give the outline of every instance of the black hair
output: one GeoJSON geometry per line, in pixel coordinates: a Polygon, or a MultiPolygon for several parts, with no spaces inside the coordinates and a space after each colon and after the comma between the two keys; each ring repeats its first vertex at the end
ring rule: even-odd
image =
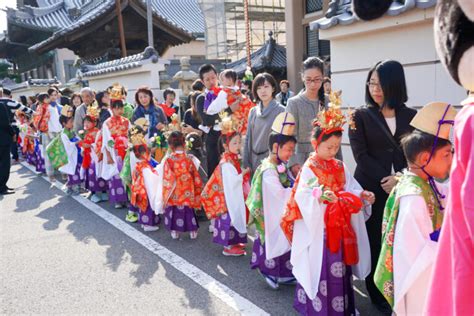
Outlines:
{"type": "Polygon", "coordinates": [[[55,92],[59,93],[59,92],[58,88],[57,88],[53,86],[53,87],[48,88],[47,93],[49,96],[53,94],[55,92]]]}
{"type": "Polygon", "coordinates": [[[193,91],[202,91],[205,87],[201,79],[196,79],[193,83],[191,87],[193,91]]]}
{"type": "Polygon", "coordinates": [[[38,102],[43,103],[44,103],[45,99],[48,98],[49,98],[49,94],[45,93],[39,93],[37,97],[38,102]]]}
{"type": "Polygon", "coordinates": [[[398,61],[392,60],[387,60],[383,61],[380,61],[370,69],[366,81],[366,85],[365,98],[367,105],[378,107],[379,106],[370,95],[369,86],[370,79],[374,71],[378,74],[380,86],[384,96],[384,104],[381,106],[387,106],[388,108],[397,110],[408,100],[405,76],[403,66],[398,61]]]}
{"type": "Polygon", "coordinates": [[[284,146],[286,143],[291,142],[297,143],[297,140],[295,136],[285,135],[280,134],[278,133],[272,132],[269,137],[269,146],[270,152],[272,149],[274,144],[277,143],[280,148],[284,146]]]}
{"type": "Polygon", "coordinates": [[[217,75],[217,71],[213,65],[211,64],[203,64],[199,69],[199,76],[201,80],[203,80],[204,74],[209,72],[212,71],[217,75]]]}
{"type": "MultiPolygon", "coordinates": [[[[404,153],[406,158],[409,163],[415,163],[418,155],[423,152],[431,152],[432,148],[433,148],[436,137],[433,135],[423,132],[419,130],[415,129],[414,131],[402,137],[401,144],[404,153]]],[[[438,138],[434,153],[440,149],[452,143],[450,141],[442,138],[438,138]]]]}
{"type": "Polygon", "coordinates": [[[6,88],[2,88],[3,92],[4,95],[10,97],[12,94],[11,90],[6,88]]]}
{"type": "Polygon", "coordinates": [[[146,152],[147,154],[147,145],[145,144],[141,144],[133,147],[133,151],[136,157],[140,159],[140,157],[141,159],[146,152]]]}
{"type": "Polygon", "coordinates": [[[203,145],[201,136],[197,133],[196,132],[192,132],[188,134],[187,133],[185,140],[190,143],[191,146],[190,146],[189,150],[197,150],[201,148],[202,146],[203,145]],[[191,140],[192,139],[194,140],[191,140]]]}
{"type": "MultiPolygon", "coordinates": [[[[302,64],[302,73],[303,73],[307,70],[314,69],[319,69],[321,73],[323,77],[324,75],[324,61],[321,59],[317,57],[308,57],[302,64]]],[[[323,81],[318,92],[318,97],[321,104],[322,105],[324,105],[325,99],[324,86],[323,81]]]]}
{"type": "Polygon", "coordinates": [[[218,151],[219,155],[220,155],[225,152],[224,144],[226,144],[230,142],[231,140],[237,136],[241,136],[241,134],[235,132],[229,135],[223,134],[219,137],[218,144],[218,151]]]}
{"type": "Polygon", "coordinates": [[[267,82],[273,87],[272,97],[275,98],[277,91],[277,84],[275,78],[270,74],[265,72],[257,75],[254,80],[252,84],[252,93],[257,102],[261,101],[260,100],[258,96],[257,91],[259,87],[264,85],[266,81],[267,82]]]}
{"type": "Polygon", "coordinates": [[[185,147],[185,138],[183,133],[179,131],[174,131],[170,133],[167,140],[168,144],[171,149],[174,149],[181,146],[185,147]]]}
{"type": "Polygon", "coordinates": [[[84,118],[84,121],[88,121],[94,124],[95,127],[97,127],[98,120],[94,120],[93,118],[88,115],[87,114],[84,118]]]}
{"type": "Polygon", "coordinates": [[[106,93],[108,94],[108,92],[106,91],[101,91],[97,93],[95,97],[96,100],[99,108],[100,109],[107,106],[102,100],[106,93]]]}
{"type": "Polygon", "coordinates": [[[123,108],[124,106],[124,104],[122,100],[112,100],[111,103],[111,108],[123,108]]]}
{"type": "Polygon", "coordinates": [[[163,95],[164,100],[166,100],[167,96],[170,95],[174,95],[176,98],[176,93],[173,89],[169,88],[168,88],[164,90],[163,95]]]}
{"type": "Polygon", "coordinates": [[[237,80],[237,73],[232,69],[226,69],[222,72],[222,76],[228,79],[230,79],[235,83],[237,80]]]}
{"type": "Polygon", "coordinates": [[[253,84],[252,80],[248,79],[247,79],[242,82],[242,83],[247,86],[248,86],[250,91],[252,91],[252,84],[253,84]]]}
{"type": "MultiPolygon", "coordinates": [[[[338,137],[342,137],[342,131],[333,131],[333,132],[326,134],[323,135],[320,141],[323,142],[327,140],[331,137],[334,136],[338,137]]],[[[318,140],[318,139],[323,131],[323,130],[320,126],[316,126],[313,130],[312,137],[314,140],[318,140]]]]}
{"type": "Polygon", "coordinates": [[[70,117],[68,116],[60,115],[59,120],[60,124],[64,127],[66,123],[70,120],[73,120],[74,118],[74,116],[70,116],[70,117]]]}
{"type": "Polygon", "coordinates": [[[25,95],[21,95],[20,98],[19,96],[21,104],[24,104],[22,105],[27,106],[27,99],[25,95]]]}

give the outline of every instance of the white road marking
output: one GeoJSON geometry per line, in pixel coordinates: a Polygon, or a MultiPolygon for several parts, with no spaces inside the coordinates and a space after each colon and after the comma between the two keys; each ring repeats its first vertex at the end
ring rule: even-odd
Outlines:
{"type": "MultiPolygon", "coordinates": [[[[80,195],[71,197],[95,214],[153,253],[211,293],[220,299],[226,304],[238,312],[244,315],[269,315],[269,314],[222,283],[216,280],[206,273],[166,248],[151,238],[147,236],[101,207],[80,195]]],[[[62,184],[56,180],[52,184],[46,176],[41,177],[62,191],[62,184]]],[[[20,163],[34,173],[37,174],[33,167],[23,162],[20,163]]]]}

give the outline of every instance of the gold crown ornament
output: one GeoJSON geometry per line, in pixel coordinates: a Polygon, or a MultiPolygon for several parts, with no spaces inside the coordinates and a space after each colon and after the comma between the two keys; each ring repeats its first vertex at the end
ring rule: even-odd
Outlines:
{"type": "Polygon", "coordinates": [[[68,105],[64,105],[61,110],[61,116],[69,117],[73,117],[74,113],[74,109],[70,106],[68,105]]]}
{"type": "Polygon", "coordinates": [[[237,132],[237,125],[231,115],[224,111],[223,111],[219,113],[220,120],[219,124],[221,129],[221,134],[224,135],[229,135],[237,132]]]}
{"type": "Polygon", "coordinates": [[[147,131],[149,127],[149,123],[147,119],[145,118],[137,118],[139,119],[135,120],[134,125],[140,126],[145,132],[147,131]]]}
{"type": "Polygon", "coordinates": [[[457,112],[451,104],[440,102],[432,102],[429,103],[419,110],[410,123],[411,126],[421,131],[450,141],[450,134],[457,112]]]}
{"type": "Polygon", "coordinates": [[[111,101],[123,100],[124,98],[123,92],[124,90],[123,86],[118,83],[114,83],[109,91],[109,93],[111,101]]]}
{"type": "Polygon", "coordinates": [[[295,136],[296,122],[294,117],[291,113],[287,112],[282,112],[276,117],[272,125],[272,131],[279,134],[289,136],[295,136]]]}
{"type": "Polygon", "coordinates": [[[137,125],[133,125],[130,129],[128,133],[129,138],[130,142],[133,147],[141,145],[147,145],[146,139],[145,137],[146,133],[141,126],[137,125]]]}
{"type": "Polygon", "coordinates": [[[335,91],[330,93],[329,98],[330,101],[328,105],[327,109],[319,112],[315,121],[314,124],[318,126],[322,129],[328,131],[343,130],[342,126],[347,122],[345,115],[342,113],[341,106],[342,103],[341,98],[342,91],[335,91]]]}
{"type": "Polygon", "coordinates": [[[91,105],[87,107],[86,112],[86,116],[87,116],[93,119],[93,120],[97,120],[99,116],[99,108],[96,106],[91,105]]]}

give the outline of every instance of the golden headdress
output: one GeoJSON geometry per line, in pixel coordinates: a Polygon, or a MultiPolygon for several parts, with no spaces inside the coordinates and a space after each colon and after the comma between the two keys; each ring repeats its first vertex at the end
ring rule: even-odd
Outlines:
{"type": "Polygon", "coordinates": [[[343,126],[347,121],[346,116],[342,113],[341,106],[342,102],[341,98],[342,90],[331,92],[329,96],[329,103],[327,109],[320,111],[317,115],[317,119],[313,121],[313,126],[318,126],[323,130],[318,140],[319,144],[323,135],[332,133],[338,131],[343,131],[343,126]]]}
{"type": "Polygon", "coordinates": [[[133,147],[143,145],[147,146],[146,137],[145,139],[146,132],[141,126],[136,124],[132,126],[128,132],[129,140],[130,142],[133,147]]]}
{"type": "Polygon", "coordinates": [[[223,111],[219,113],[220,121],[219,125],[220,125],[222,135],[226,135],[228,136],[237,132],[237,125],[235,121],[232,117],[231,115],[224,111],[223,111]]]}
{"type": "Polygon", "coordinates": [[[86,116],[95,121],[98,119],[99,115],[99,108],[96,106],[90,105],[92,106],[88,106],[86,110],[86,116]]]}
{"type": "Polygon", "coordinates": [[[114,83],[110,89],[109,88],[109,93],[111,101],[123,100],[124,99],[124,95],[123,93],[124,89],[123,86],[118,83],[114,83]]]}
{"type": "Polygon", "coordinates": [[[74,110],[71,106],[67,105],[64,105],[61,110],[61,116],[69,117],[73,117],[74,115],[74,110]]]}

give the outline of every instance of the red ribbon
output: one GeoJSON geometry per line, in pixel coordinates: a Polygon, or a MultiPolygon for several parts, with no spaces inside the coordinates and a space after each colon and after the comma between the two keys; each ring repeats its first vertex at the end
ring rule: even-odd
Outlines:
{"type": "Polygon", "coordinates": [[[327,129],[322,129],[322,133],[319,136],[317,140],[317,142],[318,146],[321,142],[322,138],[324,135],[328,135],[334,132],[341,131],[343,131],[343,128],[339,127],[335,127],[337,128],[327,129]]]}
{"type": "Polygon", "coordinates": [[[351,225],[351,215],[359,212],[363,205],[362,200],[352,193],[343,191],[336,193],[338,200],[334,203],[328,203],[325,215],[325,219],[327,239],[327,246],[332,253],[337,253],[339,250],[342,243],[343,246],[343,259],[345,264],[350,265],[357,264],[359,260],[358,253],[357,237],[351,225]]]}
{"type": "Polygon", "coordinates": [[[114,148],[119,156],[123,159],[122,160],[123,162],[126,154],[128,144],[127,143],[128,141],[126,137],[116,135],[111,137],[114,139],[114,148]]]}

